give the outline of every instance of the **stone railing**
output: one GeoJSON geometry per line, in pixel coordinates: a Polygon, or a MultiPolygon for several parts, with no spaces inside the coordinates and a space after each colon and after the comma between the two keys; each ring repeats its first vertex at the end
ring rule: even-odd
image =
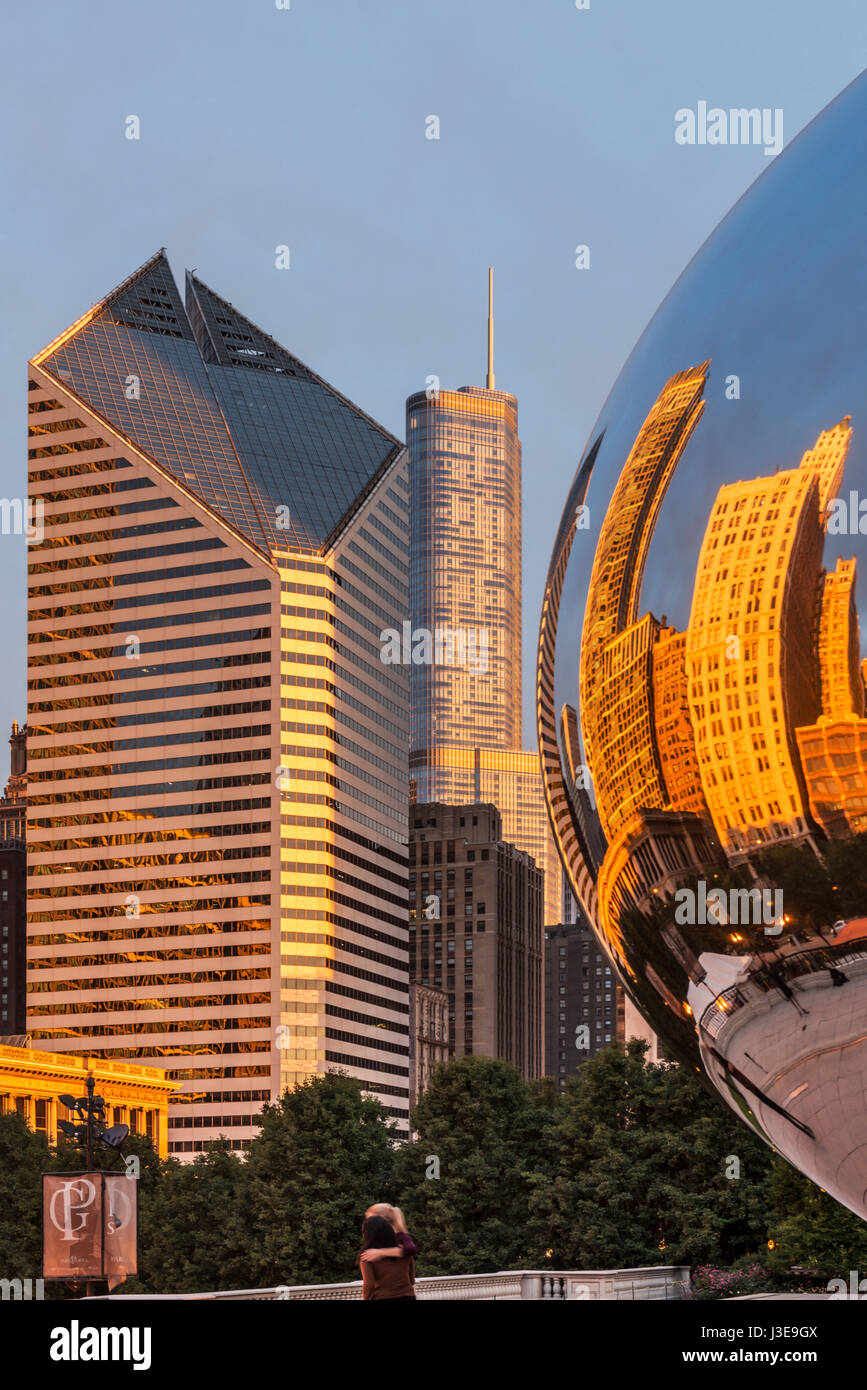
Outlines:
{"type": "MultiPolygon", "coordinates": [[[[419,1278],[415,1285],[418,1300],[443,1301],[468,1301],[571,1300],[594,1301],[673,1300],[683,1299],[690,1286],[689,1268],[682,1266],[658,1266],[611,1271],[509,1271],[485,1274],[419,1278]]],[[[361,1300],[361,1281],[347,1283],[291,1286],[251,1290],[237,1290],[156,1296],[162,1298],[193,1300],[247,1300],[268,1301],[289,1300],[328,1301],[361,1300]]],[[[147,1295],[111,1295],[113,1299],[147,1299],[147,1295]]]]}

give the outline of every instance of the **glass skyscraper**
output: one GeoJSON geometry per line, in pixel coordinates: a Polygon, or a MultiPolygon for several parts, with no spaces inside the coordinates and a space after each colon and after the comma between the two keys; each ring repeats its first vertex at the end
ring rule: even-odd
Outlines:
{"type": "Polygon", "coordinates": [[[410,554],[410,617],[414,630],[453,630],[472,637],[468,648],[485,659],[412,665],[410,669],[412,700],[411,752],[419,801],[451,800],[432,753],[443,744],[508,750],[521,747],[521,446],[518,438],[517,399],[506,392],[467,387],[417,393],[406,404],[413,523],[410,554]]]}
{"type": "Polygon", "coordinates": [[[412,395],[406,403],[412,513],[410,560],[410,616],[413,632],[459,634],[452,647],[459,651],[462,637],[467,658],[409,665],[412,702],[410,769],[412,800],[463,806],[473,801],[494,803],[501,813],[504,838],[533,857],[545,874],[545,923],[562,920],[562,871],[547,817],[537,752],[522,751],[522,605],[521,446],[518,436],[518,404],[515,395],[494,389],[490,339],[488,387],[430,388],[412,395]]]}
{"type": "Polygon", "coordinates": [[[380,662],[379,632],[407,615],[408,487],[405,449],[392,436],[191,274],[183,303],[162,252],[32,359],[29,386],[29,489],[43,515],[44,535],[29,547],[28,1029],[39,1047],[158,1064],[179,1085],[169,1116],[169,1152],[183,1158],[223,1132],[238,1149],[256,1133],[255,1114],[285,1086],[336,1064],[363,1081],[405,1129],[408,1109],[407,808],[408,676],[380,662]]]}

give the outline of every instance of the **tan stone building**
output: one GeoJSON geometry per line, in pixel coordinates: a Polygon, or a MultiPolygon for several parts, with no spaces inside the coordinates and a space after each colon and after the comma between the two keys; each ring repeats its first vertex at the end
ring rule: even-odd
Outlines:
{"type": "Polygon", "coordinates": [[[447,991],[415,982],[410,985],[410,1103],[411,1109],[429,1085],[432,1073],[437,1066],[444,1065],[449,1060],[449,1001],[447,991]]]}
{"type": "Polygon", "coordinates": [[[176,1085],[161,1068],[116,1061],[84,1054],[72,1055],[20,1045],[27,1039],[0,1038],[0,1113],[17,1112],[34,1131],[43,1133],[50,1145],[57,1142],[57,1120],[77,1120],[76,1113],[60,1103],[59,1096],[65,1093],[80,1097],[84,1095],[88,1075],[94,1076],[96,1094],[106,1101],[106,1124],[126,1123],[132,1132],[146,1135],[161,1158],[168,1156],[168,1105],[176,1085]]]}

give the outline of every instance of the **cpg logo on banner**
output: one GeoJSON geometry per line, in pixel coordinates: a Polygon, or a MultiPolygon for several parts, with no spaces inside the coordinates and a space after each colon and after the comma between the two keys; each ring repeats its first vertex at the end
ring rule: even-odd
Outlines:
{"type": "Polygon", "coordinates": [[[47,1279],[106,1279],[111,1290],[129,1275],[137,1274],[137,1229],[138,1183],[128,1181],[127,1174],[94,1171],[82,1173],[43,1173],[43,1276],[47,1279]]]}

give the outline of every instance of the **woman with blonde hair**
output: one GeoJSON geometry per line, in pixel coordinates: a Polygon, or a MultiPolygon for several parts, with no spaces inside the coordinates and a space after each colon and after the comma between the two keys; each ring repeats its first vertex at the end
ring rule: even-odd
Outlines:
{"type": "Polygon", "coordinates": [[[400,1256],[410,1257],[413,1261],[417,1253],[417,1246],[409,1234],[402,1210],[387,1203],[377,1203],[368,1208],[364,1218],[380,1217],[389,1223],[395,1234],[395,1246],[383,1249],[373,1248],[365,1250],[362,1254],[362,1262],[375,1261],[379,1259],[400,1256]]]}

